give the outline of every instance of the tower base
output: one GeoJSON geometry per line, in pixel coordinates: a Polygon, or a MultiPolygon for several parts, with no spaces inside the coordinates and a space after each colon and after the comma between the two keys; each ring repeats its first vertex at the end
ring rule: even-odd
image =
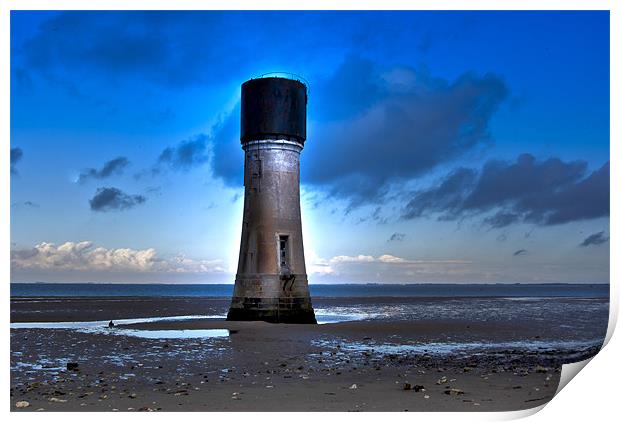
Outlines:
{"type": "Polygon", "coordinates": [[[233,297],[232,303],[227,316],[227,321],[264,321],[272,323],[307,324],[317,324],[316,318],[309,298],[245,298],[233,297]]]}

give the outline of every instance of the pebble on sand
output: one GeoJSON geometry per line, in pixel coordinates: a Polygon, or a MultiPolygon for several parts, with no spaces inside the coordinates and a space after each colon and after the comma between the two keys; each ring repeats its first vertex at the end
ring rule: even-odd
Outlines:
{"type": "Polygon", "coordinates": [[[448,382],[448,380],[446,376],[444,376],[440,378],[436,383],[438,385],[440,385],[448,382]]]}

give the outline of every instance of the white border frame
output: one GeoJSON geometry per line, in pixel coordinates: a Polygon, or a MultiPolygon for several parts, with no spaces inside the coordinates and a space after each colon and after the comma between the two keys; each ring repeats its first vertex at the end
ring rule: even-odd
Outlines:
{"type": "MultiPolygon", "coordinates": [[[[450,0],[386,0],[379,2],[352,0],[320,0],[311,2],[278,0],[230,0],[224,3],[186,0],[165,1],[161,0],[140,1],[136,0],[92,0],[88,1],[64,0],[55,1],[53,5],[48,1],[38,0],[4,0],[1,5],[0,25],[2,52],[2,64],[0,68],[0,79],[5,88],[1,97],[2,161],[0,177],[0,195],[3,200],[0,210],[1,255],[5,257],[1,267],[3,316],[7,319],[10,314],[9,304],[10,290],[10,181],[9,177],[10,113],[10,10],[106,10],[165,10],[169,9],[188,10],[210,9],[215,10],[250,9],[320,10],[331,9],[339,10],[382,9],[413,10],[610,10],[610,157],[613,163],[618,156],[618,146],[611,139],[618,139],[618,86],[617,81],[620,55],[619,8],[614,0],[592,0],[588,1],[566,0],[472,0],[468,1],[450,0]]],[[[581,375],[548,404],[548,408],[535,417],[583,421],[614,414],[619,366],[613,356],[620,356],[618,340],[610,341],[616,325],[618,314],[618,290],[615,281],[618,270],[618,256],[615,236],[618,232],[616,220],[620,192],[616,183],[618,172],[612,164],[610,175],[612,184],[610,222],[610,316],[605,348],[589,362],[590,369],[581,375]]],[[[400,420],[423,417],[468,421],[515,419],[534,414],[545,405],[527,411],[484,413],[441,413],[423,414],[393,413],[388,417],[400,420]]],[[[37,418],[78,420],[85,417],[82,413],[61,413],[29,414],[12,412],[9,417],[23,419],[37,418]]],[[[319,415],[282,413],[270,414],[255,414],[251,418],[287,421],[291,418],[315,418],[319,415]]],[[[369,413],[351,415],[357,420],[375,420],[379,415],[369,413]]],[[[184,413],[183,418],[194,420],[205,419],[204,413],[184,413]]],[[[138,419],[143,418],[145,414],[125,413],[114,417],[138,419]]],[[[88,414],[89,418],[101,420],[110,416],[106,412],[88,414]]],[[[6,364],[1,368],[5,382],[10,379],[10,367],[6,364]]],[[[343,414],[321,414],[321,418],[342,420],[343,414]]],[[[5,389],[5,411],[9,410],[13,404],[5,389]]],[[[149,418],[162,420],[171,414],[149,414],[149,418]]],[[[207,417],[232,418],[236,414],[213,414],[207,417]]],[[[6,320],[3,329],[4,339],[9,337],[9,324],[6,320]]],[[[10,351],[7,344],[4,362],[8,362],[10,351]]],[[[562,372],[574,371],[574,367],[562,372]]]]}

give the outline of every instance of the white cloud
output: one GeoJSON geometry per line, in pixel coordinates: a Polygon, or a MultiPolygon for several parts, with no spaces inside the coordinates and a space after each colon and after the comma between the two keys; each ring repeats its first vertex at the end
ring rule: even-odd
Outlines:
{"type": "Polygon", "coordinates": [[[375,258],[371,256],[363,255],[359,255],[357,256],[336,256],[330,259],[329,262],[331,264],[343,263],[360,262],[374,262],[375,258]]]}
{"type": "Polygon", "coordinates": [[[345,255],[335,256],[329,259],[321,258],[311,252],[308,262],[308,273],[312,275],[353,276],[365,277],[364,275],[372,274],[376,277],[389,279],[393,278],[404,282],[418,275],[427,274],[439,274],[462,273],[465,267],[469,267],[472,261],[462,260],[412,260],[388,254],[384,254],[376,257],[368,255],[347,256],[345,255]]]}
{"type": "Polygon", "coordinates": [[[381,256],[377,260],[384,263],[403,263],[408,261],[402,258],[386,254],[381,256]]]}
{"type": "Polygon", "coordinates": [[[11,270],[60,271],[91,271],[169,273],[216,273],[227,272],[224,263],[220,260],[193,260],[180,255],[169,258],[159,258],[154,248],[138,250],[128,248],[108,249],[101,247],[93,247],[93,243],[89,241],[80,242],[66,242],[58,246],[52,243],[39,243],[33,249],[11,250],[11,270]]]}

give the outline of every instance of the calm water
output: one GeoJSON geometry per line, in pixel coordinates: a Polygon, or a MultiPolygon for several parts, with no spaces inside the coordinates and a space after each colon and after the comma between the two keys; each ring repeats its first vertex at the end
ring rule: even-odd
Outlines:
{"type": "MultiPolygon", "coordinates": [[[[527,298],[544,297],[607,298],[609,294],[609,284],[410,284],[404,285],[354,284],[331,285],[310,285],[311,295],[315,297],[510,297],[522,297],[527,298]]],[[[106,284],[84,283],[11,283],[11,296],[40,297],[58,296],[62,297],[75,296],[150,296],[221,297],[231,297],[233,288],[233,284],[106,284]]]]}

